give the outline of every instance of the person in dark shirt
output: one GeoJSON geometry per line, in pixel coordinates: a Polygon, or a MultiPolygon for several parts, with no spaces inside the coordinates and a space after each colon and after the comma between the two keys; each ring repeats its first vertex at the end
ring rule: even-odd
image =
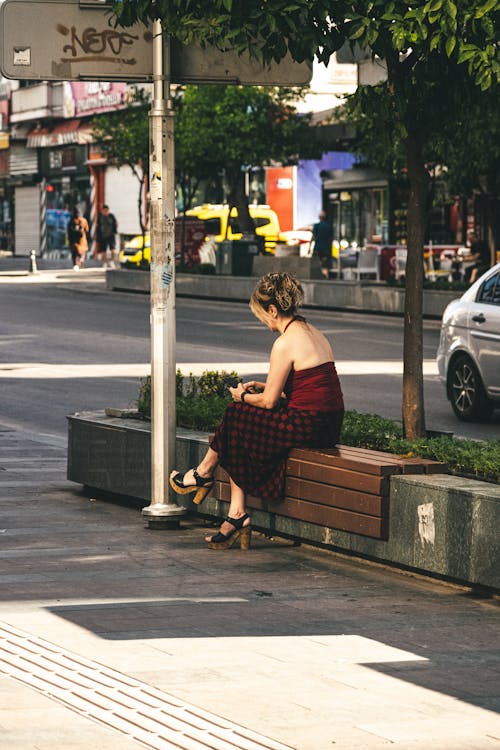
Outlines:
{"type": "Polygon", "coordinates": [[[110,211],[108,205],[103,205],[102,211],[98,215],[96,236],[97,246],[97,254],[104,268],[107,264],[107,250],[109,249],[111,255],[109,266],[111,268],[116,268],[115,259],[115,252],[116,242],[115,238],[118,230],[116,218],[110,211]]]}
{"type": "Polygon", "coordinates": [[[470,255],[464,256],[463,260],[467,262],[474,261],[474,264],[467,269],[470,283],[474,283],[477,279],[491,267],[491,257],[490,250],[487,244],[484,240],[479,239],[477,235],[474,233],[470,235],[470,255]]]}
{"type": "Polygon", "coordinates": [[[312,232],[313,236],[313,254],[319,257],[321,264],[321,270],[323,275],[328,278],[332,263],[332,253],[333,231],[331,224],[327,221],[325,211],[319,212],[319,222],[314,224],[312,232]]]}

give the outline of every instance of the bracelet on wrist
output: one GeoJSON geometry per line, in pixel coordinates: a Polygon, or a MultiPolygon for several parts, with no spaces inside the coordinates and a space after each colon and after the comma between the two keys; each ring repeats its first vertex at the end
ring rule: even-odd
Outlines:
{"type": "Polygon", "coordinates": [[[241,402],[244,403],[245,397],[247,395],[246,391],[243,391],[240,397],[241,402]]]}

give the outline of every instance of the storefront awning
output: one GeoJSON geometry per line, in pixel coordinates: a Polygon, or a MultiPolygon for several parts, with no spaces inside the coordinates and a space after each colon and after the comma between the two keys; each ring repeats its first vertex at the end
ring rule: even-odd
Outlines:
{"type": "Polygon", "coordinates": [[[61,146],[71,144],[86,144],[92,141],[92,124],[88,122],[82,122],[78,119],[74,119],[61,122],[49,128],[48,127],[36,129],[28,133],[27,144],[28,148],[51,147],[61,146]]]}
{"type": "Polygon", "coordinates": [[[386,187],[388,184],[388,177],[384,173],[377,170],[366,168],[353,168],[346,170],[343,169],[326,171],[322,174],[323,182],[323,188],[326,190],[346,190],[370,187],[386,187]]]}

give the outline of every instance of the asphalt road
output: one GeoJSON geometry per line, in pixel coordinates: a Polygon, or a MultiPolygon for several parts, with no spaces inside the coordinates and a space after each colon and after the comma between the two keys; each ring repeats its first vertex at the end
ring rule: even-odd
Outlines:
{"type": "MultiPolygon", "coordinates": [[[[147,371],[149,358],[149,299],[139,295],[77,292],[63,285],[18,284],[0,286],[0,423],[42,433],[63,436],[66,431],[65,415],[79,411],[99,409],[109,406],[126,407],[135,405],[140,375],[147,371]]],[[[402,318],[325,311],[307,310],[305,315],[332,340],[347,408],[399,419],[401,414],[402,318]]],[[[245,304],[179,299],[177,305],[177,362],[186,372],[225,367],[236,370],[245,377],[263,374],[274,336],[253,317],[245,304]]],[[[462,424],[454,417],[437,376],[434,359],[439,337],[439,322],[425,322],[424,362],[427,427],[431,429],[453,431],[455,435],[487,439],[500,439],[500,411],[496,411],[492,423],[472,425],[462,424]]]]}

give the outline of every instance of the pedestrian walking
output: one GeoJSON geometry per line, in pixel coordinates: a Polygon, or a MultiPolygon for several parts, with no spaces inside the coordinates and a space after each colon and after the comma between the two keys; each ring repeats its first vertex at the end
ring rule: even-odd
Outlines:
{"type": "Polygon", "coordinates": [[[313,225],[312,236],[313,234],[313,255],[317,255],[320,260],[322,274],[329,279],[329,274],[332,264],[332,253],[333,231],[331,224],[326,219],[326,213],[321,211],[318,217],[320,221],[313,225]]]}
{"type": "Polygon", "coordinates": [[[118,229],[117,222],[114,214],[109,211],[109,206],[105,204],[98,216],[96,236],[98,258],[104,268],[108,265],[111,269],[116,267],[115,259],[116,237],[118,229]],[[107,252],[109,248],[110,258],[109,265],[107,262],[107,252]]]}
{"type": "Polygon", "coordinates": [[[466,271],[466,276],[471,284],[491,267],[491,255],[490,250],[486,242],[480,239],[477,234],[471,233],[469,238],[470,244],[470,254],[462,257],[462,261],[466,263],[473,261],[473,265],[469,266],[466,271]]]}
{"type": "Polygon", "coordinates": [[[204,538],[210,549],[228,549],[239,539],[241,548],[248,549],[251,536],[251,520],[245,510],[246,493],[259,496],[271,504],[283,501],[287,455],[292,447],[334,447],[339,438],[344,414],[343,398],[332,349],[326,337],[297,312],[304,298],[299,280],[287,273],[269,273],[259,281],[250,299],[250,307],[255,316],[272,331],[280,334],[272,348],[267,382],[250,381],[229,389],[233,400],[229,405],[204,458],[198,466],[183,473],[174,470],[170,476],[171,487],[179,494],[195,493],[194,502],[200,504],[212,487],[214,471],[219,463],[230,475],[231,498],[228,517],[222,524],[218,533],[204,538]]]}
{"type": "Polygon", "coordinates": [[[88,250],[88,238],[89,226],[87,220],[80,215],[79,209],[76,206],[72,211],[67,227],[67,234],[71,252],[74,271],[79,271],[84,265],[86,254],[88,250]]]}

